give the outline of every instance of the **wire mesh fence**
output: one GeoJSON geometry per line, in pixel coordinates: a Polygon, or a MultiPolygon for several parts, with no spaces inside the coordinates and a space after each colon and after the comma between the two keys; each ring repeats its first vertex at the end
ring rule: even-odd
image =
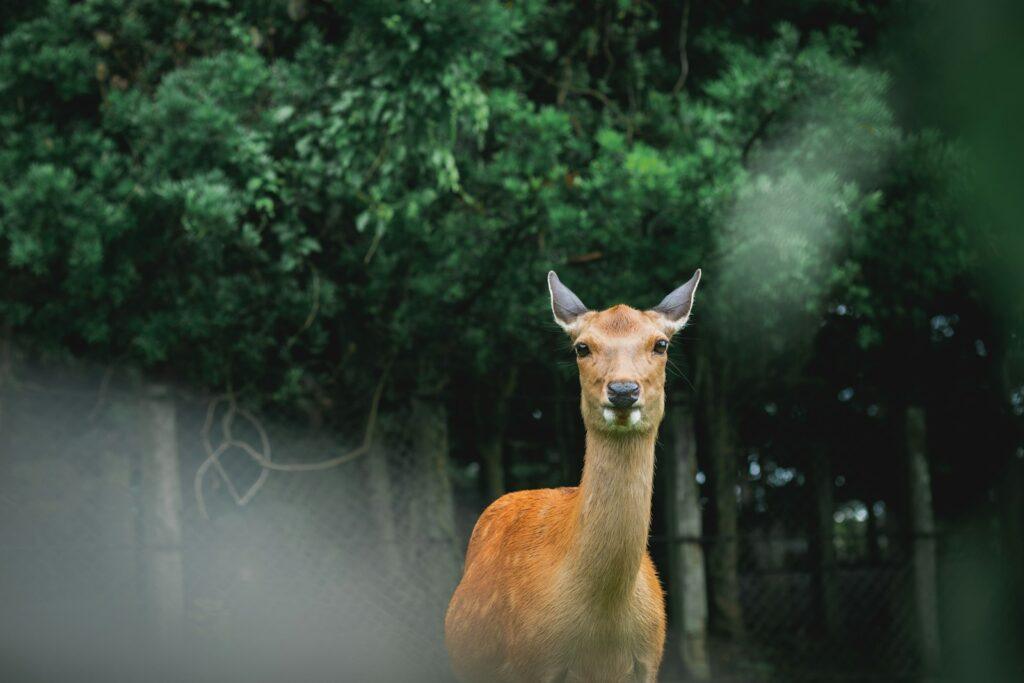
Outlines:
{"type": "MultiPolygon", "coordinates": [[[[345,437],[248,412],[227,397],[197,397],[98,374],[33,371],[7,378],[0,390],[0,591],[6,607],[0,615],[0,663],[9,680],[312,680],[415,681],[450,680],[442,630],[444,610],[458,577],[467,532],[485,500],[452,490],[447,465],[449,443],[443,408],[426,402],[381,411],[370,426],[364,413],[354,417],[345,437]]],[[[937,559],[933,598],[939,607],[952,601],[962,577],[974,571],[957,544],[942,535],[916,536],[896,526],[882,501],[830,501],[825,532],[808,521],[821,511],[811,485],[766,474],[741,485],[739,533],[734,537],[674,537],[664,531],[664,512],[656,505],[651,549],[670,597],[682,581],[666,558],[673,545],[692,544],[709,559],[723,540],[736,543],[739,631],[724,639],[712,608],[708,644],[715,681],[918,681],[924,674],[917,552],[925,547],[937,559]]],[[[685,680],[677,655],[678,623],[673,613],[663,680],[685,680]]],[[[565,477],[564,464],[551,460],[530,470],[536,478],[565,477]]],[[[716,574],[709,568],[707,600],[713,602],[716,574]]]]}
{"type": "MultiPolygon", "coordinates": [[[[698,544],[708,562],[709,646],[717,680],[742,681],[899,681],[924,679],[928,673],[920,654],[920,625],[915,614],[914,537],[884,531],[884,524],[866,525],[856,517],[865,514],[861,502],[836,506],[825,529],[812,524],[817,502],[811,486],[795,481],[785,483],[786,496],[776,491],[771,506],[762,506],[755,515],[751,501],[738,501],[741,515],[737,536],[724,538],[709,535],[683,539],[656,535],[651,541],[654,555],[665,555],[673,544],[698,544]],[[735,566],[724,568],[715,564],[717,545],[735,544],[735,566]],[[715,585],[725,571],[734,571],[738,591],[732,596],[715,585]],[[730,600],[735,602],[728,605],[736,623],[716,615],[716,600],[730,600]]],[[[772,486],[764,479],[744,482],[743,487],[772,486]]]]}
{"type": "MultiPolygon", "coordinates": [[[[717,650],[721,679],[754,681],[835,680],[915,680],[922,673],[915,650],[910,602],[906,599],[910,586],[909,565],[904,558],[875,563],[853,563],[834,566],[825,578],[800,550],[809,547],[805,537],[765,537],[750,535],[740,537],[739,604],[743,629],[734,642],[716,643],[713,627],[711,648],[717,650]],[[837,619],[828,624],[821,601],[823,577],[832,584],[837,619]],[[771,554],[765,557],[766,546],[780,549],[771,554]]],[[[705,539],[705,546],[713,544],[715,539],[705,539]]]]}
{"type": "Polygon", "coordinates": [[[74,377],[33,374],[6,381],[0,399],[3,411],[0,475],[0,539],[2,592],[6,606],[0,618],[0,662],[4,671],[18,680],[155,680],[209,680],[447,680],[447,666],[439,626],[458,571],[459,553],[450,527],[437,522],[446,514],[443,498],[431,501],[431,484],[402,438],[410,419],[381,420],[374,446],[347,458],[360,442],[267,421],[238,409],[232,424],[230,401],[107,384],[98,373],[74,377]],[[269,457],[286,471],[268,469],[269,457]]]}

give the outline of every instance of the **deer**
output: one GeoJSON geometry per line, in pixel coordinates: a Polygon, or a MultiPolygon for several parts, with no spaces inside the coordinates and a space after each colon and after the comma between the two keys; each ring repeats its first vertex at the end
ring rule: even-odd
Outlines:
{"type": "Polygon", "coordinates": [[[471,533],[461,579],[452,597],[445,618],[445,639],[454,673],[462,682],[655,682],[664,650],[666,623],[663,588],[647,549],[650,523],[656,437],[664,414],[667,353],[671,338],[687,324],[701,273],[699,268],[690,280],[670,293],[653,309],[641,311],[623,304],[593,312],[551,271],[548,276],[551,309],[556,323],[568,334],[575,354],[581,389],[580,407],[586,432],[583,473],[577,487],[515,491],[498,498],[484,510],[471,533]]]}

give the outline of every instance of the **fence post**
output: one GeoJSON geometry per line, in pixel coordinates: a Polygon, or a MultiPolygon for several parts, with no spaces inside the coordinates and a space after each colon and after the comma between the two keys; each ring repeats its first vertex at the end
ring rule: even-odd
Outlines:
{"type": "Polygon", "coordinates": [[[669,420],[673,441],[672,457],[669,470],[671,474],[668,525],[670,546],[669,553],[672,576],[671,611],[677,621],[679,634],[679,653],[689,677],[695,680],[709,680],[710,672],[707,650],[707,623],[708,613],[704,556],[701,544],[702,524],[698,487],[696,483],[696,447],[693,416],[684,405],[674,404],[669,411],[669,420]]]}
{"type": "Polygon", "coordinates": [[[181,549],[182,531],[182,498],[178,461],[176,415],[173,396],[166,386],[152,385],[145,388],[141,407],[144,435],[142,450],[138,457],[140,548],[143,589],[154,642],[159,651],[166,652],[177,642],[182,634],[184,603],[184,575],[181,549]]]}
{"type": "Polygon", "coordinates": [[[926,421],[924,409],[918,406],[908,406],[905,413],[905,443],[909,489],[908,494],[913,549],[912,562],[913,571],[915,619],[918,632],[918,641],[922,663],[927,674],[937,673],[939,669],[940,651],[940,640],[938,622],[936,549],[936,531],[933,512],[930,476],[926,452],[926,421]]]}

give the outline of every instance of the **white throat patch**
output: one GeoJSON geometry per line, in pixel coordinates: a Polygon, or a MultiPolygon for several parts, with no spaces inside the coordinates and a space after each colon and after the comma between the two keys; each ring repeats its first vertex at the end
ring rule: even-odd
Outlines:
{"type": "MultiPolygon", "coordinates": [[[[629,412],[629,416],[628,418],[630,426],[636,426],[641,420],[641,412],[640,408],[634,408],[629,412]]],[[[617,423],[617,417],[615,411],[610,408],[604,408],[602,412],[603,417],[607,423],[612,424],[617,423]]]]}

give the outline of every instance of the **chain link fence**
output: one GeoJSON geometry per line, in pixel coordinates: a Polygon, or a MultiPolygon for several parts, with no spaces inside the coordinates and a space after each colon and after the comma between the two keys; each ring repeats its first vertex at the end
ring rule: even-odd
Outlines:
{"type": "MultiPolygon", "coordinates": [[[[101,373],[21,369],[0,386],[0,596],[0,665],[7,680],[266,680],[450,681],[442,630],[444,609],[458,578],[467,533],[485,501],[456,458],[454,492],[448,472],[449,440],[445,410],[437,401],[383,407],[378,396],[338,435],[248,412],[230,397],[199,397],[101,373]]],[[[899,527],[885,502],[843,498],[835,481],[829,481],[828,524],[815,526],[823,505],[799,470],[766,471],[746,479],[741,485],[739,533],[730,540],[712,536],[674,537],[665,531],[664,511],[656,496],[651,550],[670,596],[681,587],[666,556],[677,543],[699,547],[707,559],[724,539],[737,544],[739,634],[723,639],[712,611],[708,643],[714,681],[909,681],[923,678],[919,563],[914,554],[924,549],[935,558],[934,608],[944,643],[951,639],[946,618],[964,578],[976,572],[955,540],[939,534],[914,535],[899,527]]],[[[537,446],[527,437],[511,444],[505,458],[524,463],[510,479],[511,488],[542,484],[571,475],[563,461],[518,451],[537,446]]],[[[684,680],[673,621],[663,680],[684,680]]]]}
{"type": "Polygon", "coordinates": [[[453,534],[450,491],[409,442],[409,431],[432,417],[407,413],[353,420],[353,435],[375,429],[372,443],[259,419],[226,397],[201,399],[162,388],[115,381],[99,373],[58,374],[26,370],[7,378],[0,393],[0,554],[0,584],[6,608],[0,617],[0,664],[7,680],[449,680],[440,624],[458,573],[461,550],[453,534]]]}

